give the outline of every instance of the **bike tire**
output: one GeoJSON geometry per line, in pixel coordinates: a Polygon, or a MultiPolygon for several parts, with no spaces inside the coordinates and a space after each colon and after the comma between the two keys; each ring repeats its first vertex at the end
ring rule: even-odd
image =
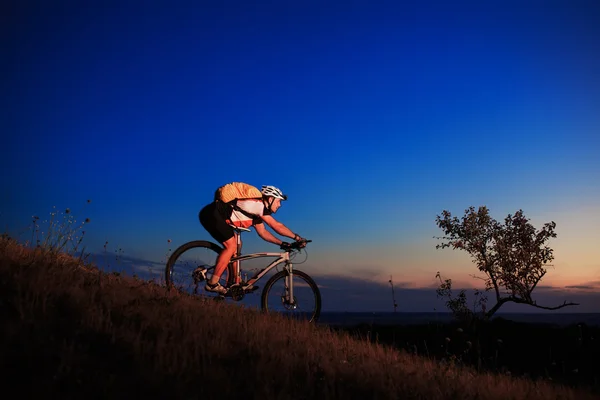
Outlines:
{"type": "MultiPolygon", "coordinates": [[[[297,277],[304,281],[312,291],[315,304],[313,308],[309,313],[309,318],[300,318],[303,319],[308,319],[309,322],[317,322],[321,311],[321,296],[319,288],[313,279],[307,274],[299,270],[294,269],[293,272],[294,282],[297,277]]],[[[261,307],[262,311],[268,313],[275,312],[273,305],[270,308],[268,301],[269,295],[274,286],[279,280],[283,280],[285,283],[285,279],[289,274],[287,270],[283,270],[276,273],[268,280],[263,289],[261,296],[261,307]]]]}
{"type": "MultiPolygon", "coordinates": [[[[212,242],[199,240],[189,242],[182,245],[175,250],[168,259],[165,269],[165,283],[168,289],[172,289],[176,287],[178,282],[174,282],[173,276],[177,269],[177,273],[181,273],[183,280],[189,274],[188,278],[193,282],[193,278],[191,274],[198,265],[196,265],[192,262],[186,266],[182,265],[177,265],[177,262],[183,260],[185,255],[192,253],[192,250],[197,249],[206,249],[211,258],[214,254],[214,260],[220,254],[223,248],[212,242]]],[[[185,284],[179,289],[189,293],[189,291],[185,289],[185,284]]],[[[197,288],[197,284],[195,284],[196,290],[197,288]]]]}

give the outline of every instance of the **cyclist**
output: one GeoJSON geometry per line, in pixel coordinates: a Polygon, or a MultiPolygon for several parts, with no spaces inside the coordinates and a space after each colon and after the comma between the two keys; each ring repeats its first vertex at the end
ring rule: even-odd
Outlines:
{"type": "MultiPolygon", "coordinates": [[[[219,279],[227,267],[231,258],[235,254],[237,245],[232,226],[247,227],[254,226],[257,233],[263,240],[278,245],[284,249],[289,247],[290,243],[282,241],[276,237],[265,228],[263,222],[273,229],[279,235],[291,238],[297,242],[306,243],[305,239],[292,231],[282,223],[276,220],[272,215],[280,208],[282,200],[287,200],[287,196],[283,194],[281,190],[276,187],[263,185],[261,190],[262,198],[239,199],[226,203],[222,202],[215,195],[215,200],[203,208],[199,214],[200,223],[212,237],[223,245],[223,251],[218,255],[213,275],[206,283],[205,290],[225,295],[229,289],[219,284],[219,279]]],[[[234,284],[235,274],[229,270],[227,287],[234,284]]],[[[259,288],[254,286],[253,290],[259,288]]]]}

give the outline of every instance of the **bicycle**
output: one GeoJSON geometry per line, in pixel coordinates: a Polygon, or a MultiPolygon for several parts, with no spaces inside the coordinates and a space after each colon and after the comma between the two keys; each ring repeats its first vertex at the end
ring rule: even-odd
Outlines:
{"type": "MultiPolygon", "coordinates": [[[[301,319],[307,319],[311,322],[316,322],[320,316],[321,304],[320,290],[314,280],[307,274],[294,268],[291,261],[309,241],[292,243],[282,252],[261,252],[242,255],[241,250],[242,244],[241,233],[250,229],[233,226],[237,245],[236,252],[231,259],[227,270],[229,275],[233,271],[234,276],[227,279],[235,278],[235,282],[230,286],[227,295],[216,295],[215,300],[222,300],[226,297],[230,297],[234,301],[239,302],[248,294],[254,293],[259,288],[254,285],[270,271],[283,263],[283,269],[275,273],[266,283],[261,294],[260,303],[262,312],[275,312],[276,306],[283,306],[283,312],[293,312],[295,316],[301,319]],[[277,257],[273,262],[258,271],[249,279],[241,279],[241,262],[266,257],[277,257]],[[308,311],[301,311],[310,304],[308,311]],[[283,287],[278,289],[280,282],[283,287]]],[[[168,259],[165,270],[165,280],[168,288],[177,288],[182,291],[195,295],[199,294],[198,285],[207,280],[207,273],[215,268],[216,258],[223,248],[213,242],[201,240],[187,242],[178,247],[168,259]],[[192,258],[192,253],[205,253],[197,259],[192,258]],[[176,281],[177,276],[181,276],[183,285],[176,281]]],[[[200,285],[203,291],[205,285],[200,285]]]]}

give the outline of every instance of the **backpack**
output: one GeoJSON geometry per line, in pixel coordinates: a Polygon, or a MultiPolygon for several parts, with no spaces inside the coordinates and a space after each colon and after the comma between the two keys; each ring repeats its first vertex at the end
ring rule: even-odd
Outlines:
{"type": "Polygon", "coordinates": [[[230,203],[238,199],[261,199],[262,195],[261,191],[257,188],[251,185],[245,183],[239,182],[233,182],[224,185],[220,187],[216,190],[214,200],[220,201],[224,203],[230,203]]]}

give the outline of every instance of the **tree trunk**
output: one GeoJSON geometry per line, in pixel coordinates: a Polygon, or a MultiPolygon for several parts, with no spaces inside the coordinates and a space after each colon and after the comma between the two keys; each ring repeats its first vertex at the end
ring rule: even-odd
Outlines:
{"type": "Polygon", "coordinates": [[[495,312],[497,312],[500,307],[507,302],[511,300],[508,298],[502,298],[497,301],[497,302],[490,310],[486,312],[485,317],[485,318],[489,320],[495,312]]]}

